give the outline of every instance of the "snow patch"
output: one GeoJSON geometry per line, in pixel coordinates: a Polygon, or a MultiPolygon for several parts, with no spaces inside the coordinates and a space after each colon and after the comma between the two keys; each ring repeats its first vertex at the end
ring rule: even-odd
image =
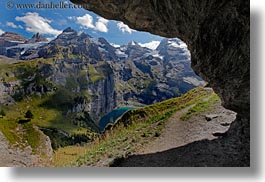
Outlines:
{"type": "Polygon", "coordinates": [[[165,58],[159,54],[155,54],[155,55],[152,56],[154,57],[156,57],[162,59],[165,58]]]}
{"type": "Polygon", "coordinates": [[[35,49],[43,45],[49,43],[47,42],[36,42],[38,43],[23,44],[19,44],[15,46],[8,47],[6,48],[7,50],[10,49],[16,48],[25,49],[29,49],[34,48],[35,49]]]}
{"type": "Polygon", "coordinates": [[[8,40],[8,42],[14,43],[23,44],[25,42],[23,41],[16,41],[8,40]]]}
{"type": "Polygon", "coordinates": [[[161,56],[157,50],[155,50],[151,52],[145,54],[146,57],[150,56],[162,59],[165,57],[163,56],[161,56]]]}
{"type": "Polygon", "coordinates": [[[179,39],[177,38],[173,38],[175,39],[169,39],[168,42],[169,45],[176,48],[187,48],[187,45],[179,39]]]}
{"type": "Polygon", "coordinates": [[[36,49],[48,43],[49,42],[36,42],[38,43],[24,44],[19,44],[15,46],[7,47],[6,50],[12,49],[14,48],[18,48],[24,50],[19,54],[22,55],[28,50],[31,49],[36,49]]]}
{"type": "Polygon", "coordinates": [[[161,41],[152,41],[148,43],[140,43],[138,44],[142,47],[145,47],[149,49],[154,50],[159,46],[160,42],[161,41]]]}
{"type": "Polygon", "coordinates": [[[110,45],[116,48],[118,48],[122,46],[117,44],[111,43],[110,44],[110,45]]]}
{"type": "Polygon", "coordinates": [[[123,58],[127,58],[128,56],[128,55],[124,53],[121,49],[116,49],[116,51],[115,52],[118,57],[123,58]]]}

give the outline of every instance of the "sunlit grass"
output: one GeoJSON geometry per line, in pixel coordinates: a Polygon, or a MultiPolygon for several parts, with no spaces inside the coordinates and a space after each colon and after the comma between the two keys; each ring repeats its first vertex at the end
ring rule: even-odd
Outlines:
{"type": "Polygon", "coordinates": [[[217,94],[212,93],[214,94],[211,94],[210,98],[206,100],[203,100],[197,103],[196,104],[195,106],[191,108],[179,118],[182,120],[187,120],[193,116],[194,115],[198,114],[202,112],[207,111],[214,109],[214,105],[213,104],[219,101],[220,101],[220,99],[217,95],[217,94]]]}

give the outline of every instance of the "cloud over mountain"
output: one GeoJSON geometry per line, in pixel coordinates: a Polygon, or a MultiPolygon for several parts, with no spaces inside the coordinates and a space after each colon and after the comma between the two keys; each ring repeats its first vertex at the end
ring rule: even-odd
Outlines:
{"type": "Polygon", "coordinates": [[[12,22],[7,21],[6,24],[7,26],[17,29],[18,28],[22,29],[24,28],[20,25],[16,25],[12,22]]]}
{"type": "Polygon", "coordinates": [[[80,25],[84,28],[89,28],[102,32],[106,32],[104,33],[108,32],[108,28],[107,25],[109,21],[101,17],[98,17],[98,20],[94,25],[93,18],[91,15],[87,14],[83,15],[85,16],[81,16],[74,18],[76,17],[69,17],[67,18],[71,20],[76,19],[76,23],[80,25]]]}
{"type": "Polygon", "coordinates": [[[61,31],[54,28],[49,24],[52,22],[52,21],[41,16],[38,13],[34,12],[27,12],[25,16],[21,16],[20,18],[18,15],[15,19],[17,20],[15,21],[21,21],[25,23],[26,27],[26,31],[34,33],[38,33],[38,32],[42,34],[54,35],[55,36],[61,33],[61,31]]]}
{"type": "Polygon", "coordinates": [[[117,26],[121,32],[122,30],[123,33],[127,33],[126,32],[130,34],[134,31],[136,31],[130,28],[128,28],[130,27],[122,22],[118,22],[117,25],[117,26]]]}

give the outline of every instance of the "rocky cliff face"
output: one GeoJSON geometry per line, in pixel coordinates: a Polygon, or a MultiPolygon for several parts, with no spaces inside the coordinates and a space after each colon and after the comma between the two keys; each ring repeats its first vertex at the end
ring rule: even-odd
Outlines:
{"type": "Polygon", "coordinates": [[[197,73],[209,83],[221,98],[225,107],[238,112],[238,118],[229,131],[238,136],[239,140],[238,145],[244,145],[241,152],[245,152],[249,160],[249,130],[250,108],[250,49],[249,45],[250,39],[250,22],[249,1],[239,1],[235,0],[229,1],[212,1],[176,0],[155,1],[157,0],[125,1],[107,0],[103,2],[99,0],[72,0],[72,2],[79,4],[88,4],[89,9],[102,16],[108,19],[113,19],[122,21],[134,29],[148,31],[152,33],[167,37],[179,37],[188,44],[192,57],[192,66],[197,73]]]}
{"type": "Polygon", "coordinates": [[[22,66],[12,70],[15,72],[7,78],[1,78],[0,87],[0,104],[7,105],[13,104],[17,101],[19,101],[25,97],[29,97],[37,95],[41,97],[48,94],[55,94],[55,98],[51,97],[51,102],[56,102],[57,97],[61,96],[67,98],[61,98],[66,101],[61,104],[67,106],[63,109],[66,109],[68,113],[75,113],[88,112],[91,114],[91,118],[95,121],[99,120],[101,116],[110,112],[117,106],[114,79],[113,73],[108,63],[99,63],[93,67],[88,67],[86,62],[77,66],[68,62],[65,58],[64,60],[58,60],[51,64],[41,62],[37,63],[36,67],[32,66],[22,66]],[[8,81],[13,79],[15,81],[8,81]],[[90,70],[93,69],[93,72],[90,70]]]}
{"type": "Polygon", "coordinates": [[[12,104],[14,103],[14,99],[12,98],[13,97],[11,96],[15,94],[15,90],[20,84],[20,82],[18,81],[14,81],[6,82],[2,79],[1,81],[0,79],[0,104],[4,104],[7,105],[12,104]]]}
{"type": "Polygon", "coordinates": [[[33,36],[32,38],[27,40],[27,39],[20,35],[16,33],[10,32],[6,32],[0,36],[0,55],[4,55],[10,58],[21,59],[22,59],[26,60],[35,58],[39,56],[33,54],[35,53],[37,48],[41,46],[47,42],[47,39],[38,33],[34,35],[33,36]]]}
{"type": "Polygon", "coordinates": [[[18,34],[10,32],[7,32],[3,33],[0,37],[0,55],[5,55],[7,54],[6,47],[9,47],[18,45],[20,43],[24,43],[26,40],[27,39],[18,34]]]}
{"type": "MultiPolygon", "coordinates": [[[[190,66],[190,54],[186,44],[177,38],[165,39],[157,46],[151,49],[143,46],[135,42],[131,42],[126,45],[118,47],[114,47],[107,42],[104,38],[93,38],[85,33],[79,33],[75,30],[69,27],[62,32],[58,37],[48,43],[34,43],[37,40],[41,40],[41,36],[37,34],[31,39],[33,43],[26,43],[15,46],[6,47],[10,57],[19,57],[20,59],[29,60],[43,58],[49,60],[50,66],[42,66],[38,68],[38,72],[41,72],[44,77],[49,78],[51,83],[64,87],[73,86],[69,89],[77,93],[86,92],[93,98],[95,102],[86,102],[86,108],[97,116],[104,114],[117,106],[141,106],[150,104],[178,96],[197,86],[203,85],[204,81],[194,73],[190,66]],[[109,76],[104,74],[112,71],[109,76]],[[96,103],[96,105],[91,105],[88,103],[96,103]],[[111,89],[103,90],[106,87],[111,89]]],[[[36,90],[46,91],[47,87],[39,86],[36,90]]],[[[36,86],[31,83],[27,90],[31,90],[36,86]]]]}
{"type": "Polygon", "coordinates": [[[197,76],[190,67],[190,54],[185,43],[180,40],[175,38],[176,39],[164,39],[156,49],[149,49],[141,46],[136,42],[131,42],[127,45],[117,48],[116,53],[119,61],[110,63],[114,69],[119,103],[123,105],[130,105],[132,106],[137,104],[137,102],[144,105],[150,104],[178,96],[197,86],[205,84],[200,77],[197,76]]]}
{"type": "Polygon", "coordinates": [[[26,40],[27,39],[22,36],[16,33],[10,32],[6,32],[4,33],[0,36],[0,40],[1,40],[17,43],[24,43],[26,40]]]}
{"type": "Polygon", "coordinates": [[[42,36],[41,34],[37,33],[33,35],[31,39],[27,40],[25,43],[29,44],[30,43],[45,42],[49,41],[47,39],[47,38],[42,36]]]}

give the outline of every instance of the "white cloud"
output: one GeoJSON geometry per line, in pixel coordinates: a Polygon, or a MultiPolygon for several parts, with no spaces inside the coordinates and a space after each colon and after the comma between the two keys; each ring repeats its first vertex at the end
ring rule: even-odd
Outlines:
{"type": "Polygon", "coordinates": [[[109,21],[101,17],[99,17],[98,20],[95,25],[97,31],[98,30],[102,32],[106,32],[104,33],[108,32],[108,30],[107,25],[109,21]]]}
{"type": "Polygon", "coordinates": [[[39,15],[38,13],[34,12],[27,12],[25,16],[19,17],[18,16],[15,18],[17,21],[21,21],[25,23],[26,25],[26,31],[34,33],[38,33],[38,32],[42,34],[57,35],[61,33],[62,32],[50,26],[51,20],[45,18],[39,15]]]}
{"type": "Polygon", "coordinates": [[[160,42],[161,41],[152,41],[148,43],[140,43],[138,44],[142,47],[144,47],[154,50],[159,46],[160,42]]]}
{"type": "Polygon", "coordinates": [[[98,17],[98,20],[94,25],[93,21],[93,17],[90,15],[88,14],[83,15],[85,16],[75,17],[77,18],[73,17],[68,17],[68,19],[73,20],[77,19],[76,20],[76,23],[80,25],[84,28],[89,28],[102,32],[106,32],[104,33],[108,32],[108,30],[107,25],[109,21],[101,17],[98,17]]]}
{"type": "Polygon", "coordinates": [[[117,26],[119,29],[120,30],[124,33],[128,32],[130,34],[135,31],[136,30],[134,30],[130,28],[128,28],[130,27],[122,22],[118,22],[117,25],[117,26]]]}
{"type": "Polygon", "coordinates": [[[2,35],[4,33],[6,32],[1,29],[0,30],[0,35],[2,35]]]}
{"type": "Polygon", "coordinates": [[[24,28],[20,25],[16,25],[12,22],[8,22],[10,21],[6,22],[6,25],[13,28],[17,29],[18,28],[22,29],[24,28]]]}
{"type": "Polygon", "coordinates": [[[87,28],[95,28],[95,26],[93,24],[93,17],[90,15],[88,14],[84,14],[86,15],[75,18],[77,19],[76,23],[81,25],[82,27],[87,28]]]}

